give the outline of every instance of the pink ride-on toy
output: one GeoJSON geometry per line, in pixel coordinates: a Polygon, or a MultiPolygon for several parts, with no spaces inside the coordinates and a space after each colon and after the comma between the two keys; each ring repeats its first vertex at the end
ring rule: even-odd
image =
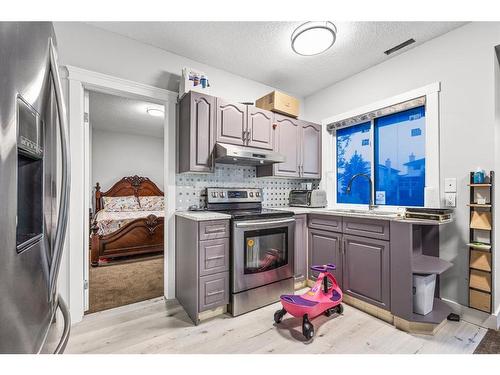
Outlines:
{"type": "Polygon", "coordinates": [[[282,295],[280,298],[283,308],[275,312],[274,317],[275,322],[279,324],[284,316],[287,312],[294,316],[294,317],[303,317],[302,332],[306,339],[311,339],[314,335],[314,328],[310,320],[324,313],[328,317],[335,313],[343,314],[343,307],[341,303],[343,299],[343,294],[335,278],[330,271],[335,270],[336,266],[333,264],[325,264],[327,265],[311,266],[311,270],[320,272],[316,282],[312,288],[307,292],[301,295],[282,295]]]}

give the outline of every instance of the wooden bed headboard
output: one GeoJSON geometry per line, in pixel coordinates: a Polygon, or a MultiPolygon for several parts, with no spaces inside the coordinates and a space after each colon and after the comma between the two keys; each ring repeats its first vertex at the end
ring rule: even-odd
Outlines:
{"type": "Polygon", "coordinates": [[[122,178],[121,180],[117,182],[106,192],[101,192],[99,183],[97,181],[95,188],[95,213],[104,208],[103,207],[102,198],[106,196],[111,197],[129,196],[133,195],[137,197],[142,196],[163,196],[164,194],[158,187],[157,185],[148,178],[135,175],[122,178]]]}

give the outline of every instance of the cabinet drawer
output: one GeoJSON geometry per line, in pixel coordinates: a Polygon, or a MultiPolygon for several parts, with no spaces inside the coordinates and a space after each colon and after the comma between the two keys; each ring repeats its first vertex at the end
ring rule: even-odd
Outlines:
{"type": "Polygon", "coordinates": [[[211,309],[227,304],[229,299],[229,271],[221,273],[200,277],[199,282],[199,312],[211,309]]]}
{"type": "Polygon", "coordinates": [[[311,228],[318,229],[335,232],[342,232],[342,217],[340,216],[327,215],[311,214],[309,217],[308,226],[311,228]]]}
{"type": "Polygon", "coordinates": [[[470,289],[469,292],[469,303],[470,307],[490,313],[491,309],[491,295],[488,293],[486,293],[475,290],[470,289]]]}
{"type": "Polygon", "coordinates": [[[354,218],[350,218],[344,217],[343,224],[343,233],[360,236],[384,240],[388,241],[390,239],[389,228],[390,228],[389,221],[376,219],[354,218]]]}
{"type": "Polygon", "coordinates": [[[216,273],[227,271],[229,270],[229,240],[227,237],[222,239],[208,240],[199,242],[199,272],[200,276],[203,276],[216,273]]]}
{"type": "Polygon", "coordinates": [[[229,228],[229,220],[218,220],[216,221],[208,221],[200,222],[199,227],[199,241],[208,240],[222,238],[228,238],[230,233],[229,228]]]}

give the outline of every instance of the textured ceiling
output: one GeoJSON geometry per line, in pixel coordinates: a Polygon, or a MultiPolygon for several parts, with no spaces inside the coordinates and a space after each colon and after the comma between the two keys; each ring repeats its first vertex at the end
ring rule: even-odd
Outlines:
{"type": "Polygon", "coordinates": [[[158,137],[163,137],[163,118],[159,117],[153,117],[146,112],[146,108],[157,108],[162,109],[161,105],[146,102],[97,92],[89,92],[89,112],[90,122],[93,128],[108,130],[140,135],[158,137]]]}
{"type": "Polygon", "coordinates": [[[464,24],[463,22],[335,22],[338,30],[337,41],[331,49],[320,55],[306,57],[295,54],[290,47],[290,35],[301,22],[110,22],[91,22],[94,26],[123,35],[136,40],[212,66],[280,89],[299,96],[306,96],[401,53],[464,24]],[[390,57],[382,52],[410,38],[414,38],[417,42],[390,57]]]}

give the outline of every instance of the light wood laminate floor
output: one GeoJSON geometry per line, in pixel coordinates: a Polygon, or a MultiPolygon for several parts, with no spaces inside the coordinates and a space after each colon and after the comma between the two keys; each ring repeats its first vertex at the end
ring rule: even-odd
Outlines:
{"type": "Polygon", "coordinates": [[[316,332],[314,340],[310,342],[304,342],[301,332],[301,321],[287,314],[280,325],[274,325],[273,312],[280,307],[279,302],[235,318],[223,315],[194,326],[180,305],[173,301],[165,302],[163,297],[88,315],[84,317],[83,321],[73,326],[66,353],[472,353],[486,333],[485,329],[466,322],[447,322],[435,336],[411,335],[399,330],[385,322],[347,305],[342,316],[335,315],[329,318],[322,316],[313,320],[316,332]]]}

